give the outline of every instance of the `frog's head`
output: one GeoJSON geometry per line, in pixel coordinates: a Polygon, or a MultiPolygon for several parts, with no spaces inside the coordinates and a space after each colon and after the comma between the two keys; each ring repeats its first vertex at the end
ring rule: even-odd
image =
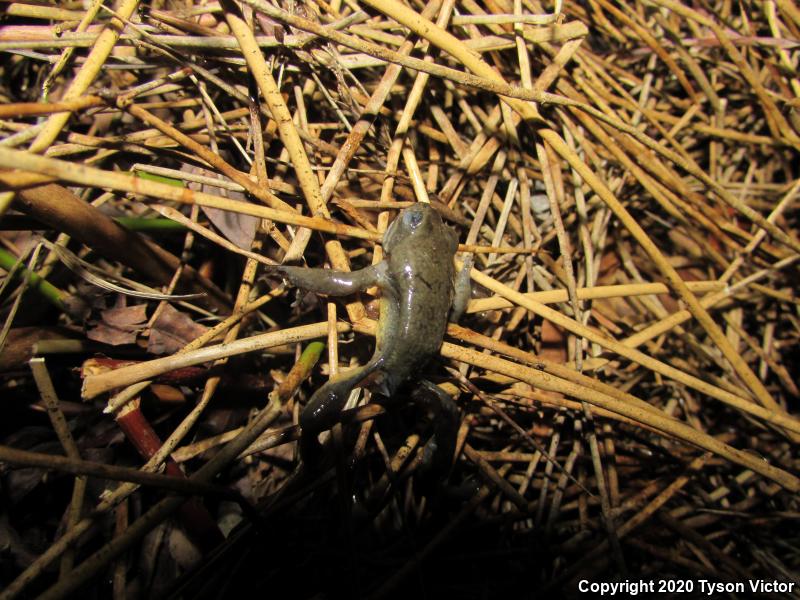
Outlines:
{"type": "Polygon", "coordinates": [[[392,248],[407,240],[417,238],[431,238],[435,241],[441,241],[448,245],[457,245],[457,240],[454,232],[444,224],[438,212],[426,203],[416,203],[401,212],[390,225],[383,237],[383,246],[386,252],[391,253],[392,248]]]}

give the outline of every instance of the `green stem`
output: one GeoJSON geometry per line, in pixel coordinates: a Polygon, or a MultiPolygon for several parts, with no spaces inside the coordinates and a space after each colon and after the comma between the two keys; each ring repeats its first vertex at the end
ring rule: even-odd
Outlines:
{"type": "MultiPolygon", "coordinates": [[[[114,220],[124,227],[132,231],[143,232],[181,232],[186,231],[186,227],[178,222],[166,218],[126,217],[115,217],[114,220]]],[[[26,215],[5,215],[0,223],[0,230],[5,231],[39,231],[52,230],[52,228],[26,215]]]]}
{"type": "Polygon", "coordinates": [[[18,264],[18,258],[5,250],[0,249],[0,267],[10,273],[14,270],[14,276],[17,278],[25,277],[30,288],[37,292],[52,304],[61,310],[65,311],[64,299],[66,298],[66,294],[61,290],[50,283],[35,273],[30,271],[25,267],[18,264]]]}

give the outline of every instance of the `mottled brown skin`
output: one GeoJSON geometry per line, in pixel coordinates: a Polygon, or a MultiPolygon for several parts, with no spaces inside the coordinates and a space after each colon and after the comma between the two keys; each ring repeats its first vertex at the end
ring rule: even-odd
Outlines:
{"type": "MultiPolygon", "coordinates": [[[[383,246],[386,257],[381,263],[353,272],[279,266],[278,271],[295,286],[320,293],[342,296],[377,285],[382,292],[376,347],[373,357],[366,365],[333,378],[315,392],[301,415],[304,454],[311,452],[318,445],[317,434],[335,424],[350,392],[368,378],[378,381],[381,393],[390,398],[400,385],[409,380],[439,351],[449,318],[455,320],[463,311],[469,298],[469,269],[465,268],[456,279],[453,259],[458,246],[457,234],[443,223],[438,213],[426,204],[418,203],[402,211],[389,227],[383,238],[383,246]]],[[[440,390],[431,392],[439,397],[428,403],[449,422],[457,420],[457,412],[449,397],[440,390]]],[[[446,438],[455,437],[448,432],[446,438]]]]}

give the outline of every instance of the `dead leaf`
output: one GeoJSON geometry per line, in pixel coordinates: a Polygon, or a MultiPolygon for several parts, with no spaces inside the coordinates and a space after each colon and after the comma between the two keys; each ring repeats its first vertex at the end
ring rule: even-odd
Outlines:
{"type": "MultiPolygon", "coordinates": [[[[44,482],[48,475],[48,470],[43,468],[35,467],[27,467],[25,468],[16,468],[8,472],[4,478],[3,486],[7,491],[9,503],[13,506],[20,504],[40,483],[44,482]]],[[[26,448],[33,452],[52,454],[60,454],[61,446],[58,441],[52,440],[26,448]]]]}
{"type": "Polygon", "coordinates": [[[11,557],[14,563],[17,568],[26,568],[36,559],[36,555],[29,550],[16,530],[9,524],[9,518],[7,514],[2,514],[0,517],[0,555],[6,557],[11,557]]]}
{"type": "Polygon", "coordinates": [[[251,248],[252,242],[255,236],[256,229],[258,222],[258,218],[248,215],[206,207],[201,208],[211,222],[220,232],[225,237],[240,248],[247,250],[251,248]]]}
{"type": "Polygon", "coordinates": [[[109,325],[119,328],[131,328],[140,327],[147,321],[146,308],[146,304],[141,304],[132,306],[108,309],[102,312],[101,317],[103,321],[109,325]]]}
{"type": "Polygon", "coordinates": [[[190,569],[198,564],[202,558],[200,551],[196,547],[179,527],[172,527],[169,533],[167,542],[169,551],[174,560],[182,569],[186,570],[190,569]]]}
{"type": "Polygon", "coordinates": [[[92,340],[112,345],[132,344],[136,342],[137,336],[144,328],[147,322],[146,304],[133,305],[135,306],[113,308],[102,311],[101,316],[102,321],[88,330],[86,335],[92,340]]]}
{"type": "MultiPolygon", "coordinates": [[[[206,207],[200,207],[203,212],[224,237],[240,248],[250,250],[259,221],[258,217],[206,207]]],[[[241,192],[227,189],[209,184],[199,184],[189,182],[187,188],[229,198],[233,200],[247,201],[246,195],[241,192]]],[[[209,177],[215,177],[213,173],[187,165],[183,170],[209,177]]]]}
{"type": "Polygon", "coordinates": [[[207,331],[206,327],[196,323],[186,314],[177,310],[168,304],[161,313],[152,328],[148,342],[148,351],[154,354],[167,354],[175,352],[207,331]]]}

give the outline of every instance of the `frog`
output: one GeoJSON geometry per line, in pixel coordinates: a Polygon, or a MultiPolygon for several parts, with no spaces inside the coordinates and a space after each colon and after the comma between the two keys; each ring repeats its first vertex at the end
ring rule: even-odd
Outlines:
{"type": "Polygon", "coordinates": [[[310,291],[331,296],[347,296],[377,285],[381,295],[374,354],[366,364],[335,376],[315,391],[300,415],[301,439],[300,448],[301,460],[309,462],[316,459],[321,448],[317,435],[336,424],[352,390],[367,383],[377,386],[377,394],[391,400],[399,388],[408,382],[417,383],[420,389],[411,394],[411,400],[433,415],[434,432],[423,451],[423,463],[437,470],[446,469],[452,459],[460,417],[453,399],[438,386],[423,380],[415,381],[420,371],[440,350],[448,323],[457,321],[464,312],[470,296],[470,257],[465,259],[463,268],[456,274],[454,259],[458,246],[458,236],[455,230],[445,225],[439,213],[427,203],[418,202],[402,210],[387,228],[382,240],[384,259],[373,265],[351,272],[328,269],[279,265],[273,268],[292,285],[310,291]]]}

